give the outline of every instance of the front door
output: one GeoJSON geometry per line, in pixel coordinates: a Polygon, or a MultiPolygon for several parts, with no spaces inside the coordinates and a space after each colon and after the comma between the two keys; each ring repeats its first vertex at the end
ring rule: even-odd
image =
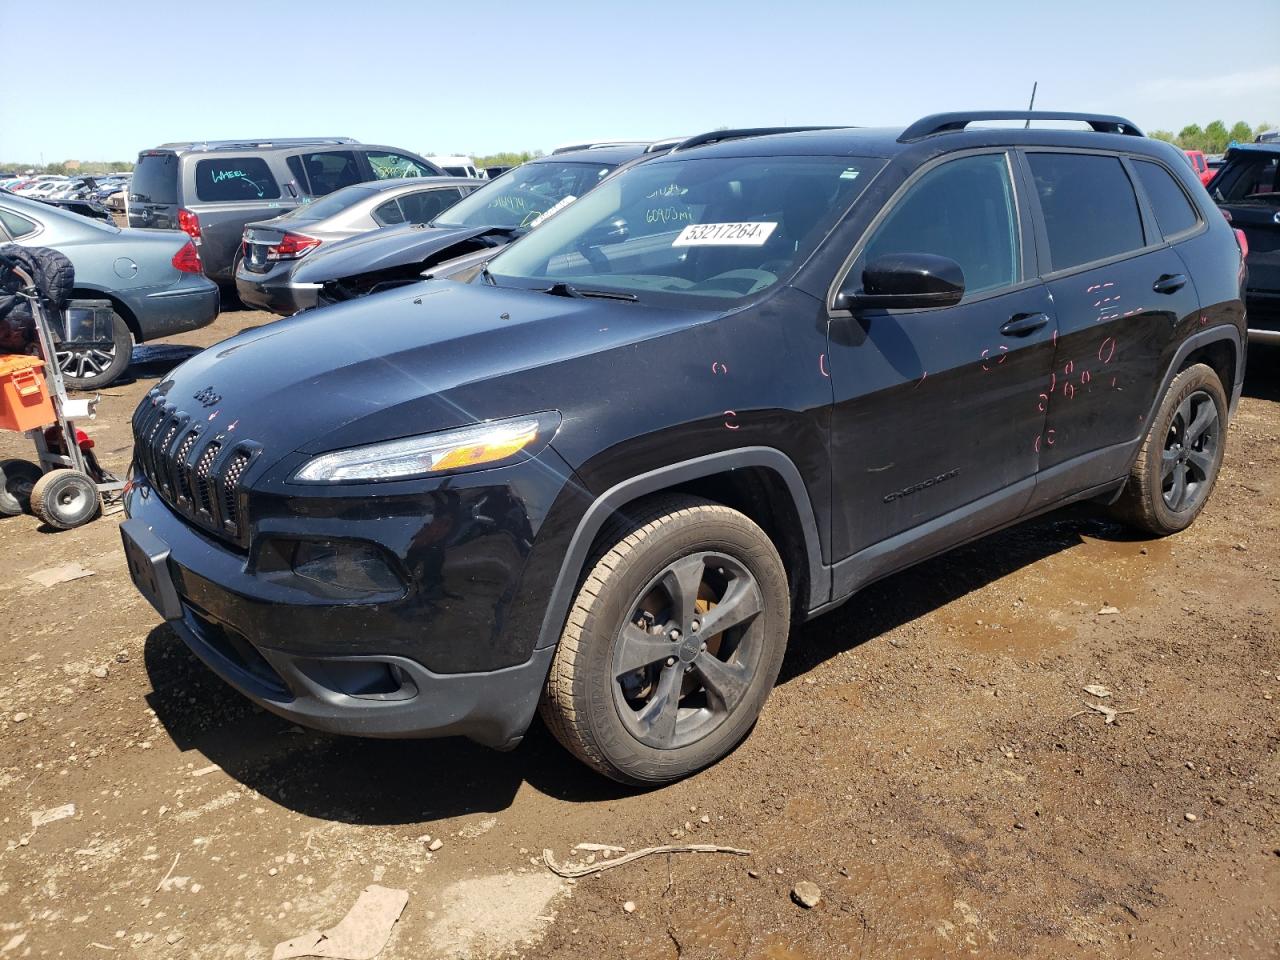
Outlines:
{"type": "Polygon", "coordinates": [[[966,155],[936,164],[909,182],[876,225],[850,268],[856,278],[868,261],[890,253],[926,253],[948,257],[962,266],[965,296],[957,306],[913,311],[866,310],[830,320],[828,361],[834,392],[831,444],[833,479],[833,557],[853,559],[837,570],[837,590],[845,590],[1018,515],[1034,484],[1045,409],[1038,397],[1050,372],[1056,324],[1052,302],[1025,255],[1024,226],[1011,173],[1013,157],[1002,151],[966,155]]]}

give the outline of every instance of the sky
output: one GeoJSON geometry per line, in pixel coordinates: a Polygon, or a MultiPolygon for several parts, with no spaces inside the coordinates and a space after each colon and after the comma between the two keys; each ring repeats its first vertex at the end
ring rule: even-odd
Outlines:
{"type": "MultiPolygon", "coordinates": [[[[425,153],[543,149],[574,140],[662,138],[725,127],[811,124],[904,125],[928,113],[958,109],[1024,108],[1035,80],[1039,82],[1036,108],[1114,113],[1146,129],[1172,129],[1213,120],[1280,123],[1280,61],[1264,44],[1212,35],[1203,0],[1137,4],[1118,2],[828,2],[824,0],[646,0],[642,3],[571,0],[487,0],[366,7],[352,0],[219,0],[132,0],[116,5],[68,0],[46,9],[24,0],[0,0],[0,18],[6,42],[4,95],[0,98],[0,161],[133,160],[139,150],[167,141],[341,135],[425,153]],[[57,30],[46,42],[22,21],[34,10],[56,9],[58,22],[87,26],[57,30]]],[[[1251,4],[1249,36],[1280,37],[1280,1],[1251,4]]]]}

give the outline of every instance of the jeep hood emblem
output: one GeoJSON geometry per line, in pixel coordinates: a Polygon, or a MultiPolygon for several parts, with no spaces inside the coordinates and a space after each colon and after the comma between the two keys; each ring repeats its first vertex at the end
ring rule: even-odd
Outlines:
{"type": "Polygon", "coordinates": [[[214,391],[212,386],[208,386],[193,395],[193,399],[200,403],[203,407],[207,408],[215,405],[222,401],[222,396],[214,391]]]}

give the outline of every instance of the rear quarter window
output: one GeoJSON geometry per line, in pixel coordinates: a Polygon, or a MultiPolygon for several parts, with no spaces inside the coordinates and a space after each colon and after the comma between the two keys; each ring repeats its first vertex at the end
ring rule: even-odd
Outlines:
{"type": "Polygon", "coordinates": [[[1145,246],[1145,238],[1134,188],[1118,158],[1111,156],[1031,152],[1027,156],[1039,198],[1050,249],[1051,270],[1055,272],[1140,250],[1145,246]]]}
{"type": "Polygon", "coordinates": [[[1170,173],[1158,164],[1149,161],[1135,160],[1133,164],[1151,205],[1161,232],[1166,238],[1194,228],[1199,222],[1199,217],[1186,195],[1170,173]]]}
{"type": "Polygon", "coordinates": [[[280,198],[280,189],[265,160],[259,157],[240,157],[206,159],[198,160],[195,171],[197,199],[208,202],[253,201],[280,198]]]}
{"type": "Polygon", "coordinates": [[[0,208],[0,221],[12,239],[18,240],[35,233],[39,227],[36,223],[6,209],[0,208]]]}

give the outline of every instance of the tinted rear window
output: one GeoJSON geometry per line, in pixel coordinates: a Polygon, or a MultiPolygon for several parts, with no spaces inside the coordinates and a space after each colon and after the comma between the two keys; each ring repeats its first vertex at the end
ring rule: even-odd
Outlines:
{"type": "Polygon", "coordinates": [[[150,154],[140,154],[129,188],[131,199],[141,202],[160,204],[177,204],[177,199],[179,162],[176,155],[170,153],[150,154]]]}
{"type": "Polygon", "coordinates": [[[1145,244],[1141,219],[1134,189],[1117,157],[1076,154],[1035,153],[1027,154],[1039,197],[1050,247],[1051,270],[1059,271],[1141,249],[1145,244]]]}
{"type": "Polygon", "coordinates": [[[1191,203],[1170,173],[1156,163],[1147,161],[1134,161],[1134,165],[1155,215],[1159,227],[1164,236],[1168,237],[1192,228],[1198,224],[1199,219],[1191,203]]]}
{"type": "Polygon", "coordinates": [[[196,193],[199,200],[207,202],[252,201],[279,198],[280,190],[265,160],[259,157],[237,157],[230,158],[203,159],[196,163],[196,193]]]}

